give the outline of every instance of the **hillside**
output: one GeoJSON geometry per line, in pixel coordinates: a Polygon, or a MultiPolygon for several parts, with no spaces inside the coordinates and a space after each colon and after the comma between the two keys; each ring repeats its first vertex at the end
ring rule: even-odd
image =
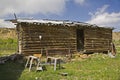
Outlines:
{"type": "Polygon", "coordinates": [[[120,39],[120,32],[113,32],[113,40],[115,41],[119,41],[120,39]]]}
{"type": "Polygon", "coordinates": [[[14,38],[12,39],[17,38],[17,34],[16,33],[15,28],[0,28],[0,37],[1,39],[14,38]]]}

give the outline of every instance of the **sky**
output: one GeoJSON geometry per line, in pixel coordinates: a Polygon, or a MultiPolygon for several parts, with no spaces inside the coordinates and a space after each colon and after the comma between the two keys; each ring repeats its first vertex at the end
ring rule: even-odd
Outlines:
{"type": "Polygon", "coordinates": [[[76,21],[88,23],[93,24],[95,24],[102,27],[113,27],[115,28],[114,31],[120,31],[120,0],[23,0],[0,0],[0,27],[14,27],[16,26],[11,23],[3,20],[10,19],[14,19],[14,12],[17,16],[17,18],[21,18],[38,19],[43,19],[60,20],[65,20],[76,21]]]}

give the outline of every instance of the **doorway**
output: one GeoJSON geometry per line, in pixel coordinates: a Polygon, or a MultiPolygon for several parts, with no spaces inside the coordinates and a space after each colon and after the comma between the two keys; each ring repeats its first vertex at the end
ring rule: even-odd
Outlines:
{"type": "Polygon", "coordinates": [[[82,29],[77,29],[76,33],[77,35],[77,50],[78,52],[83,50],[84,48],[84,30],[82,29]]]}

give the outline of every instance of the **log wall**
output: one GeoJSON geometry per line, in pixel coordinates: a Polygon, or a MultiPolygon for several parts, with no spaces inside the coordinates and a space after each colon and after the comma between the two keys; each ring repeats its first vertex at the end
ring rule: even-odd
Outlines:
{"type": "Polygon", "coordinates": [[[61,50],[63,51],[67,48],[71,50],[71,51],[75,51],[76,47],[76,31],[74,30],[77,30],[71,27],[65,26],[64,27],[60,25],[59,26],[53,25],[47,26],[49,25],[39,25],[24,23],[20,23],[22,24],[18,25],[19,38],[19,42],[22,42],[20,43],[19,44],[20,47],[18,48],[22,50],[21,53],[30,54],[36,53],[40,53],[41,51],[41,49],[47,50],[46,49],[56,48],[57,51],[57,47],[60,51],[61,50]],[[39,36],[43,36],[42,37],[40,41],[39,36]]]}
{"type": "Polygon", "coordinates": [[[110,44],[112,41],[112,29],[100,28],[92,28],[94,29],[90,28],[92,29],[88,28],[90,29],[85,29],[84,34],[85,34],[84,37],[84,41],[85,45],[84,43],[84,49],[88,52],[101,52],[108,51],[110,48],[110,44]]]}
{"type": "Polygon", "coordinates": [[[84,51],[89,52],[103,52],[109,50],[110,46],[110,44],[112,41],[112,29],[102,28],[96,28],[81,26],[70,26],[60,25],[42,24],[37,24],[29,23],[21,22],[23,23],[18,23],[17,26],[18,40],[19,46],[18,48],[20,53],[26,54],[41,53],[41,49],[42,49],[44,54],[45,50],[49,50],[51,49],[55,51],[56,50],[60,50],[58,51],[63,53],[66,49],[66,52],[70,52],[68,51],[70,48],[71,52],[77,52],[77,35],[76,30],[79,29],[83,29],[84,31],[84,51]],[[39,36],[43,36],[42,37],[40,41],[39,36]]]}

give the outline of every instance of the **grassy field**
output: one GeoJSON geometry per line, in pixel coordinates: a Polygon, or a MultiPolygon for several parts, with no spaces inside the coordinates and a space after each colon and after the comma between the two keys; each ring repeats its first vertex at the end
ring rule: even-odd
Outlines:
{"type": "Polygon", "coordinates": [[[74,58],[74,61],[72,61],[61,65],[65,67],[65,69],[61,69],[59,70],[53,71],[53,66],[49,66],[49,65],[46,66],[47,70],[47,71],[40,72],[36,72],[34,69],[30,72],[28,71],[28,67],[26,70],[24,67],[24,63],[22,64],[16,62],[12,62],[10,61],[5,64],[0,65],[0,80],[120,80],[120,54],[119,49],[118,47],[118,52],[116,56],[116,58],[110,58],[108,55],[104,54],[93,54],[88,57],[90,58],[84,59],[78,58],[74,58]],[[63,76],[59,74],[64,72],[64,73],[68,73],[68,76],[63,76]]]}
{"type": "Polygon", "coordinates": [[[3,56],[12,54],[16,52],[17,50],[17,39],[9,38],[4,39],[0,38],[0,56],[3,56]]]}
{"type": "Polygon", "coordinates": [[[3,56],[12,54],[16,52],[17,50],[17,35],[15,29],[16,28],[0,28],[0,56],[3,56]]]}

